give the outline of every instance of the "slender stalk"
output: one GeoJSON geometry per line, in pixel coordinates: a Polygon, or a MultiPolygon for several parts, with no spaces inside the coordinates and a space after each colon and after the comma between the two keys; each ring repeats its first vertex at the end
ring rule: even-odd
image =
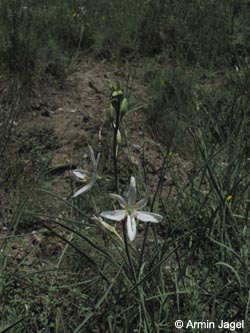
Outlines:
{"type": "Polygon", "coordinates": [[[117,142],[117,135],[118,129],[116,125],[113,129],[114,136],[113,137],[113,165],[114,171],[115,185],[117,193],[119,193],[119,188],[118,175],[118,171],[117,156],[116,152],[117,142]]]}
{"type": "Polygon", "coordinates": [[[126,232],[125,223],[123,223],[123,235],[125,247],[125,251],[127,256],[130,268],[133,275],[133,280],[134,278],[135,283],[137,283],[137,280],[133,264],[131,258],[130,254],[129,249],[127,238],[126,232]]]}
{"type": "Polygon", "coordinates": [[[117,193],[119,193],[119,189],[118,170],[118,164],[117,143],[117,134],[119,129],[120,121],[120,99],[118,98],[117,102],[115,105],[116,117],[115,121],[115,125],[113,124],[112,123],[113,129],[113,134],[114,132],[113,141],[113,163],[114,171],[115,185],[117,193]]]}
{"type": "MultiPolygon", "coordinates": [[[[167,155],[164,156],[164,157],[161,174],[153,199],[151,205],[150,211],[153,211],[153,209],[157,195],[161,187],[162,182],[164,177],[166,163],[167,159],[167,155]]],[[[147,223],[144,236],[141,253],[140,256],[138,270],[138,275],[140,270],[140,269],[143,259],[145,250],[146,242],[148,235],[150,223],[147,223]]],[[[158,247],[157,236],[154,228],[154,235],[157,249],[158,251],[158,247]]]]}
{"type": "MultiPolygon", "coordinates": [[[[129,264],[133,277],[134,281],[138,294],[139,297],[141,301],[143,315],[147,328],[148,333],[150,329],[147,316],[147,313],[149,313],[147,310],[145,305],[143,293],[140,292],[140,285],[138,285],[138,280],[136,274],[131,258],[129,250],[129,246],[128,244],[126,232],[125,223],[123,223],[123,233],[124,239],[125,249],[129,264]]],[[[156,331],[157,333],[154,322],[151,316],[150,317],[153,327],[155,333],[156,331]]],[[[139,275],[138,273],[138,277],[139,279],[139,275]]]]}

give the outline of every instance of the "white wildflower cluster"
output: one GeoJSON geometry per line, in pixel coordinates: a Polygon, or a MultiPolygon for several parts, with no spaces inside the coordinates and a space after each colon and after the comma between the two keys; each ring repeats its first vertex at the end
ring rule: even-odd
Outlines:
{"type": "MultiPolygon", "coordinates": [[[[110,220],[117,221],[121,221],[126,219],[127,234],[130,241],[132,241],[135,239],[137,227],[136,226],[136,220],[144,222],[148,222],[157,223],[162,220],[162,216],[156,213],[141,211],[147,204],[147,200],[146,198],[136,201],[137,193],[136,186],[136,182],[135,177],[131,176],[129,189],[126,198],[124,198],[120,195],[116,194],[109,194],[113,199],[117,199],[122,209],[118,210],[110,211],[105,211],[101,213],[101,217],[106,218],[110,220]]],[[[95,159],[95,155],[91,146],[89,146],[89,152],[90,158],[92,162],[93,168],[92,172],[86,171],[88,170],[78,169],[74,170],[73,173],[77,180],[86,183],[83,187],[78,190],[73,196],[74,198],[78,196],[91,190],[96,180],[97,176],[97,169],[100,156],[99,153],[95,159]]],[[[98,221],[106,228],[111,231],[115,229],[101,219],[103,218],[97,218],[98,221]]]]}

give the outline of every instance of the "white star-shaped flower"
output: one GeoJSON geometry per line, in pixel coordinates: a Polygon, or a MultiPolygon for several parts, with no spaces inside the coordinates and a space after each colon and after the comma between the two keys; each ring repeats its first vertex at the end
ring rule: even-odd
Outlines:
{"type": "Polygon", "coordinates": [[[100,154],[97,155],[97,157],[96,159],[92,148],[89,144],[88,149],[89,147],[89,155],[93,166],[93,170],[92,173],[86,170],[80,169],[73,170],[72,172],[78,181],[86,183],[86,185],[81,188],[72,196],[73,198],[76,197],[81,194],[88,192],[93,186],[96,180],[97,176],[97,169],[100,156],[100,154]]]}
{"type": "Polygon", "coordinates": [[[105,211],[101,213],[102,217],[115,221],[121,221],[127,217],[127,232],[129,240],[133,241],[136,235],[136,219],[145,222],[150,222],[157,223],[162,220],[162,216],[158,214],[154,213],[141,211],[142,208],[146,206],[147,202],[147,199],[143,199],[137,202],[136,201],[136,179],[132,176],[130,181],[130,185],[126,201],[122,196],[115,194],[111,194],[110,196],[115,199],[117,199],[120,205],[124,209],[120,210],[110,211],[105,211]]]}

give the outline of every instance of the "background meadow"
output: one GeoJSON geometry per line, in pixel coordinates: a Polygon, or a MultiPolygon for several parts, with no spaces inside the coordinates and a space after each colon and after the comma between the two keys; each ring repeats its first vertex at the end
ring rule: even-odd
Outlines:
{"type": "Polygon", "coordinates": [[[175,320],[245,321],[244,333],[249,331],[250,277],[249,265],[250,251],[249,223],[250,219],[250,97],[249,93],[250,45],[250,2],[246,0],[179,0],[140,0],[136,1],[100,0],[40,0],[2,0],[0,6],[0,304],[0,332],[53,332],[57,333],[82,332],[175,332],[175,320]],[[116,222],[103,218],[108,226],[100,222],[100,213],[121,209],[118,201],[110,197],[111,192],[126,197],[132,175],[136,179],[137,199],[148,198],[147,205],[141,209],[162,216],[160,223],[137,223],[135,240],[128,240],[126,219],[116,222]],[[85,183],[78,183],[73,171],[80,169],[91,172],[85,183]],[[91,180],[94,173],[95,178],[89,191],[73,198],[74,194],[91,180]],[[87,145],[92,147],[95,158],[101,154],[97,168],[87,145]],[[121,118],[121,102],[125,97],[128,104],[121,118]]]}

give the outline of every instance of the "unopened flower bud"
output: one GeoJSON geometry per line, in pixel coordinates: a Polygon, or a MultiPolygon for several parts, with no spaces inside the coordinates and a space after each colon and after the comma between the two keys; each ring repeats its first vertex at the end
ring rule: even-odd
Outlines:
{"type": "Polygon", "coordinates": [[[116,137],[117,141],[118,146],[121,142],[121,134],[118,128],[117,135],[117,139],[116,137]]]}
{"type": "Polygon", "coordinates": [[[114,92],[113,90],[112,97],[112,98],[122,95],[123,95],[123,91],[121,90],[115,90],[114,92]]]}
{"type": "Polygon", "coordinates": [[[108,116],[110,120],[111,123],[113,123],[115,118],[115,109],[112,104],[111,102],[109,105],[108,116]]]}
{"type": "Polygon", "coordinates": [[[126,113],[127,112],[128,104],[127,98],[123,98],[123,99],[120,106],[120,110],[121,118],[123,118],[123,117],[126,113]]]}

